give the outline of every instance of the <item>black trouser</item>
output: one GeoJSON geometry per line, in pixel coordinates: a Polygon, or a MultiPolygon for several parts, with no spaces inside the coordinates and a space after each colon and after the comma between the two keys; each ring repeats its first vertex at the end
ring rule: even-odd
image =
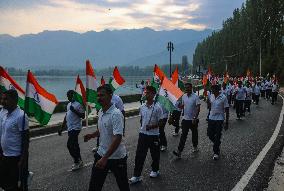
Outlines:
{"type": "Polygon", "coordinates": [[[175,133],[178,133],[180,128],[179,121],[180,121],[181,111],[175,110],[174,110],[172,114],[173,121],[173,125],[175,128],[175,133]]]}
{"type": "Polygon", "coordinates": [[[251,101],[252,100],[245,100],[245,110],[247,110],[250,114],[251,101]]]}
{"type": "Polygon", "coordinates": [[[19,187],[18,189],[19,172],[18,163],[20,159],[20,157],[9,157],[4,156],[0,157],[0,187],[4,189],[6,191],[17,191],[21,189],[19,187]]]}
{"type": "Polygon", "coordinates": [[[272,104],[274,104],[275,103],[277,99],[277,94],[279,93],[275,92],[272,92],[272,104]]]}
{"type": "Polygon", "coordinates": [[[134,176],[138,177],[141,176],[141,173],[144,165],[145,159],[147,155],[148,149],[150,149],[150,151],[152,159],[152,171],[156,172],[159,170],[160,152],[159,136],[157,135],[148,135],[141,133],[139,135],[138,142],[137,146],[135,159],[134,176]]]}
{"type": "Polygon", "coordinates": [[[260,95],[255,95],[255,102],[257,106],[259,103],[259,99],[260,95]]]}
{"type": "Polygon", "coordinates": [[[261,97],[265,97],[265,90],[260,90],[261,94],[261,97]]]}
{"type": "Polygon", "coordinates": [[[232,94],[228,94],[230,95],[227,95],[227,97],[229,105],[231,105],[232,101],[232,94]]]}
{"type": "Polygon", "coordinates": [[[223,124],[223,120],[209,120],[208,124],[207,135],[211,141],[212,141],[214,145],[213,146],[213,150],[214,154],[220,154],[220,148],[222,132],[223,124]]]}
{"type": "Polygon", "coordinates": [[[163,124],[162,125],[162,126],[159,127],[159,133],[160,145],[163,146],[167,146],[167,141],[165,133],[165,127],[167,122],[167,118],[166,118],[162,119],[163,124]]]}
{"type": "Polygon", "coordinates": [[[192,124],[192,120],[182,120],[182,133],[181,135],[179,144],[178,149],[181,153],[182,152],[184,148],[186,141],[189,130],[189,128],[192,132],[192,141],[193,147],[197,147],[198,143],[198,122],[194,125],[192,124]]]}
{"type": "Polygon", "coordinates": [[[71,130],[69,131],[68,132],[68,136],[67,147],[69,151],[70,154],[74,160],[74,163],[78,163],[81,160],[80,149],[78,141],[78,136],[80,132],[80,130],[71,130]]]}
{"type": "Polygon", "coordinates": [[[237,100],[236,98],[235,102],[236,108],[236,113],[238,118],[240,118],[240,117],[245,115],[244,112],[244,100],[237,100]]]}
{"type": "Polygon", "coordinates": [[[267,89],[266,92],[266,99],[270,99],[272,91],[272,89],[267,89]]]}
{"type": "Polygon", "coordinates": [[[255,93],[252,93],[252,101],[255,102],[255,95],[256,97],[255,93]]]}
{"type": "Polygon", "coordinates": [[[127,157],[125,157],[121,159],[108,159],[106,166],[104,169],[97,168],[96,165],[97,161],[101,159],[101,156],[96,153],[94,156],[95,158],[94,163],[92,169],[91,179],[89,185],[89,191],[101,191],[105,181],[107,174],[110,169],[113,173],[116,179],[117,184],[120,190],[121,191],[130,191],[129,186],[127,174],[127,157]]]}

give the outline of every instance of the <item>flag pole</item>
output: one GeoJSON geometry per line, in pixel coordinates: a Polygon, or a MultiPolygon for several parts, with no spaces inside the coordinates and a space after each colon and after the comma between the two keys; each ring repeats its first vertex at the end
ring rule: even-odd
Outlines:
{"type": "MultiPolygon", "coordinates": [[[[28,190],[27,180],[28,170],[28,160],[29,158],[27,154],[26,164],[25,164],[19,168],[19,177],[20,177],[18,182],[18,186],[19,186],[21,190],[28,190]]],[[[23,153],[25,139],[24,141],[23,137],[24,138],[23,134],[25,129],[26,121],[25,123],[26,109],[26,100],[28,88],[28,76],[27,74],[26,83],[25,95],[24,108],[24,113],[22,123],[22,141],[21,139],[22,155],[23,153]]],[[[30,70],[28,70],[28,75],[30,72],[30,70]]]]}

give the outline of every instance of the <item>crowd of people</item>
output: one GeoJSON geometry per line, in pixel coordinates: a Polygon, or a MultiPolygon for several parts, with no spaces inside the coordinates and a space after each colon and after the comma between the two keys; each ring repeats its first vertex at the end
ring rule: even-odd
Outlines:
{"type": "MultiPolygon", "coordinates": [[[[113,172],[120,190],[125,191],[130,190],[129,185],[137,183],[142,181],[142,173],[148,150],[150,150],[152,160],[150,178],[157,178],[160,174],[160,152],[165,152],[167,149],[167,140],[165,132],[165,127],[167,122],[175,127],[172,136],[178,136],[181,128],[181,135],[177,149],[172,152],[175,157],[181,158],[190,129],[192,137],[193,152],[199,152],[198,143],[198,129],[200,108],[201,102],[200,98],[193,90],[193,85],[189,82],[184,82],[185,91],[183,95],[177,102],[174,110],[170,112],[162,105],[157,102],[157,90],[151,85],[146,86],[143,82],[138,86],[145,97],[141,98],[140,115],[140,128],[137,145],[135,159],[135,165],[133,171],[133,175],[129,180],[127,173],[127,149],[123,142],[125,130],[125,113],[123,103],[120,97],[114,94],[110,86],[107,84],[101,86],[97,89],[98,101],[102,107],[98,112],[97,130],[92,133],[83,135],[85,142],[97,137],[97,147],[93,149],[94,155],[94,162],[89,183],[89,191],[97,191],[102,190],[103,185],[109,171],[113,172]]],[[[213,78],[210,82],[210,89],[205,88],[204,93],[207,104],[208,112],[209,110],[207,119],[208,123],[207,134],[213,145],[212,160],[219,160],[222,131],[228,129],[229,125],[229,109],[231,106],[236,109],[237,119],[240,120],[244,119],[246,113],[251,114],[251,103],[258,105],[260,96],[275,105],[277,98],[277,94],[279,90],[279,86],[277,82],[270,79],[247,79],[231,78],[226,82],[218,83],[213,78]]],[[[0,137],[1,141],[0,150],[0,187],[7,191],[22,190],[28,190],[27,178],[30,173],[28,169],[29,127],[28,118],[21,109],[17,106],[18,100],[18,95],[16,90],[11,89],[2,93],[0,101],[3,106],[0,112],[0,137]]],[[[67,148],[73,160],[72,171],[78,170],[84,166],[80,151],[80,147],[78,141],[78,137],[82,129],[82,121],[85,117],[85,107],[78,102],[74,100],[74,91],[70,89],[67,93],[68,102],[67,111],[62,125],[57,134],[62,135],[62,131],[66,128],[68,132],[67,148]]]]}

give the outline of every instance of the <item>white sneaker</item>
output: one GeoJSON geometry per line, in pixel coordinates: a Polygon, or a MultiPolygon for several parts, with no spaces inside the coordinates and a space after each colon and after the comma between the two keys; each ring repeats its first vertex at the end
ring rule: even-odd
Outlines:
{"type": "Polygon", "coordinates": [[[96,153],[98,151],[98,147],[94,147],[92,150],[93,153],[96,153]]]}
{"type": "Polygon", "coordinates": [[[219,155],[218,154],[214,154],[213,156],[213,160],[218,160],[219,159],[219,155]]]}
{"type": "Polygon", "coordinates": [[[150,176],[151,178],[155,178],[159,176],[160,174],[160,172],[158,170],[157,172],[151,171],[150,176]]]}
{"type": "Polygon", "coordinates": [[[165,146],[161,146],[160,149],[160,151],[166,151],[167,149],[167,147],[165,146]]]}
{"type": "Polygon", "coordinates": [[[193,147],[193,153],[195,153],[199,152],[199,151],[198,147],[193,147]]]}
{"type": "Polygon", "coordinates": [[[74,171],[79,169],[83,167],[84,166],[83,161],[79,161],[78,163],[73,164],[71,170],[74,171]]]}
{"type": "Polygon", "coordinates": [[[174,136],[175,137],[179,135],[178,133],[174,132],[173,131],[172,136],[174,136]]]}
{"type": "Polygon", "coordinates": [[[135,184],[141,182],[142,180],[141,176],[139,177],[137,177],[133,176],[133,177],[129,179],[129,183],[131,184],[135,184]]]}
{"type": "Polygon", "coordinates": [[[34,175],[34,173],[30,171],[29,172],[27,179],[27,185],[30,186],[34,175]]]}

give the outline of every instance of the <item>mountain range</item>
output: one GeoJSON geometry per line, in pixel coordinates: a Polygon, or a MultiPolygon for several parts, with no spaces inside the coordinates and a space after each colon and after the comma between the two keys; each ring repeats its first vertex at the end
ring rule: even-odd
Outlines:
{"type": "Polygon", "coordinates": [[[15,37],[6,34],[0,35],[0,65],[6,67],[11,67],[25,69],[33,69],[40,70],[57,69],[68,70],[83,69],[85,66],[85,60],[88,59],[94,64],[95,69],[100,69],[108,67],[127,65],[139,66],[141,67],[156,64],[169,64],[169,53],[167,49],[167,44],[170,40],[174,45],[174,49],[172,55],[172,63],[181,63],[181,57],[184,55],[188,56],[189,63],[192,63],[192,58],[196,45],[213,32],[209,29],[201,31],[196,31],[188,29],[180,30],[160,31],[156,31],[149,28],[142,29],[105,30],[100,32],[91,31],[83,33],[78,33],[70,31],[46,31],[36,34],[28,34],[15,37]]]}

